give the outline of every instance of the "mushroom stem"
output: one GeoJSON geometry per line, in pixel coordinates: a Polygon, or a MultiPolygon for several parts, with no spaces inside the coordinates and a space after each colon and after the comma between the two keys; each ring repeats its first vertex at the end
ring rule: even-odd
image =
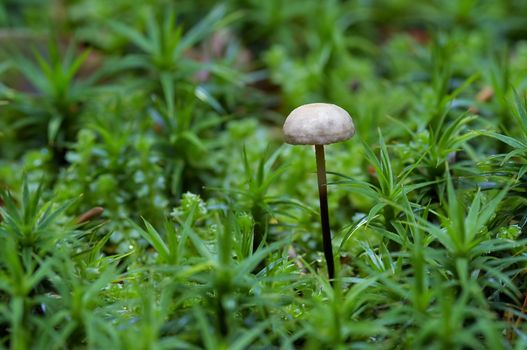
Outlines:
{"type": "Polygon", "coordinates": [[[315,145],[318,184],[320,205],[320,209],[322,232],[324,253],[327,265],[329,279],[331,284],[333,285],[334,273],[334,261],[332,248],[328,209],[327,194],[327,185],[325,165],[324,145],[315,145]]]}

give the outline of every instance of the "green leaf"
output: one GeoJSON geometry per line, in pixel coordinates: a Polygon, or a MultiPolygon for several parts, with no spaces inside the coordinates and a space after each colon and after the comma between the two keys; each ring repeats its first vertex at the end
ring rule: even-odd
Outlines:
{"type": "Polygon", "coordinates": [[[132,221],[129,222],[135,227],[144,239],[146,239],[154,248],[158,253],[162,261],[165,262],[169,261],[170,252],[168,248],[163,240],[161,236],[155,229],[146,219],[142,218],[144,224],[147,230],[144,230],[132,221]]]}
{"type": "Polygon", "coordinates": [[[141,33],[132,27],[116,21],[110,21],[108,23],[112,30],[120,34],[128,39],[145,52],[149,53],[153,52],[154,48],[151,42],[149,42],[147,38],[141,33]]]}

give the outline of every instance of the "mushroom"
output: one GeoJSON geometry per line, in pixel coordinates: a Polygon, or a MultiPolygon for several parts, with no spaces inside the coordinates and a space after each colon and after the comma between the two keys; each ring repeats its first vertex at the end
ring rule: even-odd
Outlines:
{"type": "Polygon", "coordinates": [[[294,145],[314,145],[316,156],[318,185],[319,193],[321,222],[324,253],[327,265],[329,279],[333,284],[334,274],[334,261],[331,241],[327,197],[327,185],[325,163],[324,145],[344,141],[350,139],[355,133],[355,128],[351,117],[346,111],[337,105],[324,103],[313,103],[300,106],[293,110],[287,117],[283,127],[285,142],[294,145]]]}

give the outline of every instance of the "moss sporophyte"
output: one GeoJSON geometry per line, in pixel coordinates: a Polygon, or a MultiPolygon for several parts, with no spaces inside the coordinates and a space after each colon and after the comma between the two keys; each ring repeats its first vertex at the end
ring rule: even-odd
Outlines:
{"type": "Polygon", "coordinates": [[[315,147],[317,170],[317,175],[319,194],[321,223],[324,253],[327,265],[329,279],[332,284],[334,279],[334,261],[332,248],[328,209],[327,194],[327,185],[325,163],[324,145],[344,141],[349,139],[355,135],[355,128],[351,116],[343,109],[337,105],[324,103],[313,103],[300,106],[292,111],[286,119],[283,128],[285,142],[294,145],[314,145],[315,147]]]}

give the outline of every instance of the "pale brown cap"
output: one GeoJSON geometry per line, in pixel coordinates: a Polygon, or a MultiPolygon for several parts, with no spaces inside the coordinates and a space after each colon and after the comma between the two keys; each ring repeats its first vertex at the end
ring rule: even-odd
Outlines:
{"type": "Polygon", "coordinates": [[[351,117],[346,111],[337,105],[324,103],[313,103],[300,106],[293,110],[287,117],[283,127],[285,142],[290,144],[323,145],[344,141],[352,137],[355,133],[355,128],[351,117]]]}

